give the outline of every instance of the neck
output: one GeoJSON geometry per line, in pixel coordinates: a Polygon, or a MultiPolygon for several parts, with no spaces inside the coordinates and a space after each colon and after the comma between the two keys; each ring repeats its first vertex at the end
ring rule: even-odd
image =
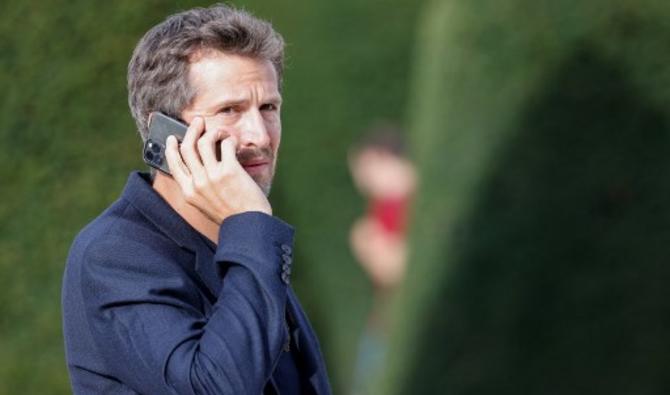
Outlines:
{"type": "Polygon", "coordinates": [[[219,225],[211,220],[197,208],[187,202],[177,182],[171,177],[157,171],[152,186],[175,211],[190,225],[197,231],[216,244],[218,243],[219,225]]]}

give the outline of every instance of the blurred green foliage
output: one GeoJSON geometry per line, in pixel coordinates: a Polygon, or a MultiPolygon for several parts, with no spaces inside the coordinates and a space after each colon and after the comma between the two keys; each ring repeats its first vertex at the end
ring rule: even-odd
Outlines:
{"type": "Polygon", "coordinates": [[[400,304],[391,362],[378,394],[664,394],[670,392],[670,346],[667,286],[670,270],[667,263],[670,222],[670,114],[670,70],[667,60],[670,43],[670,3],[651,0],[605,1],[467,1],[432,1],[420,20],[419,49],[409,117],[415,151],[423,181],[414,211],[412,268],[400,304]]]}
{"type": "MultiPolygon", "coordinates": [[[[0,394],[70,393],[63,352],[60,313],[60,279],[69,245],[76,233],[119,195],[130,169],[143,168],[140,158],[141,145],[126,104],[125,69],[133,48],[143,33],[170,13],[204,3],[192,1],[119,1],[107,2],[39,0],[35,1],[4,0],[0,17],[0,139],[0,175],[2,195],[0,206],[0,355],[0,394]]],[[[236,2],[262,17],[270,19],[287,40],[288,65],[284,87],[284,134],[278,174],[272,199],[276,214],[297,227],[295,286],[320,336],[336,393],[346,393],[355,355],[356,342],[367,308],[370,287],[348,251],[348,227],[364,206],[352,189],[346,166],[346,149],[370,122],[377,118],[403,119],[417,3],[401,0],[360,2],[354,0],[312,2],[307,0],[282,3],[256,1],[236,2]]]]}

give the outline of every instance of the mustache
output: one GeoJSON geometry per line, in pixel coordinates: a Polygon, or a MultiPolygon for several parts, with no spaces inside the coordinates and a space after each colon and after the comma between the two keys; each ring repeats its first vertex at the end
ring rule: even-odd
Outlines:
{"type": "Polygon", "coordinates": [[[273,152],[270,147],[264,147],[262,148],[244,148],[240,150],[236,153],[236,157],[241,164],[243,164],[254,161],[268,161],[272,162],[274,158],[273,152]]]}

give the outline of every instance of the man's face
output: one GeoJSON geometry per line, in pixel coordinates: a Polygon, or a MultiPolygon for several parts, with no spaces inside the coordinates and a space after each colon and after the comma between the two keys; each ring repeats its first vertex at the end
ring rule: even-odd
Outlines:
{"type": "Polygon", "coordinates": [[[206,131],[222,130],[238,139],[237,158],[246,171],[262,189],[265,194],[269,194],[275,170],[277,156],[281,135],[281,122],[280,118],[281,96],[278,90],[277,74],[271,62],[234,55],[224,54],[218,51],[209,51],[202,54],[190,65],[189,76],[191,85],[197,94],[193,103],[182,112],[182,119],[190,124],[196,116],[204,117],[206,131]]]}

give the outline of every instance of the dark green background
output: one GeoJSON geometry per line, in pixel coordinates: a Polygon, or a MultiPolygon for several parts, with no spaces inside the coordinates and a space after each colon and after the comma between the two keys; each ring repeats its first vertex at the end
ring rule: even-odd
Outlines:
{"type": "Polygon", "coordinates": [[[421,17],[416,71],[409,108],[410,128],[423,181],[414,212],[412,267],[398,315],[391,362],[378,394],[666,394],[670,392],[670,299],[668,294],[670,238],[670,63],[670,4],[666,1],[643,0],[623,1],[452,0],[431,2],[421,17]]]}
{"type": "MultiPolygon", "coordinates": [[[[4,0],[0,8],[0,181],[0,394],[69,393],[69,386],[64,363],[60,314],[60,279],[69,245],[77,231],[117,197],[130,170],[143,167],[140,157],[141,143],[126,105],[126,66],[133,48],[143,33],[171,13],[205,3],[192,1],[32,1],[4,0]]],[[[368,124],[378,118],[404,119],[408,76],[418,3],[407,1],[367,2],[347,1],[235,2],[260,16],[271,20],[286,39],[288,63],[284,87],[283,136],[279,167],[272,199],[275,213],[297,227],[294,285],[318,331],[336,392],[345,393],[352,372],[357,336],[365,319],[370,287],[348,250],[348,227],[364,206],[354,191],[346,166],[346,149],[368,124]]]]}

